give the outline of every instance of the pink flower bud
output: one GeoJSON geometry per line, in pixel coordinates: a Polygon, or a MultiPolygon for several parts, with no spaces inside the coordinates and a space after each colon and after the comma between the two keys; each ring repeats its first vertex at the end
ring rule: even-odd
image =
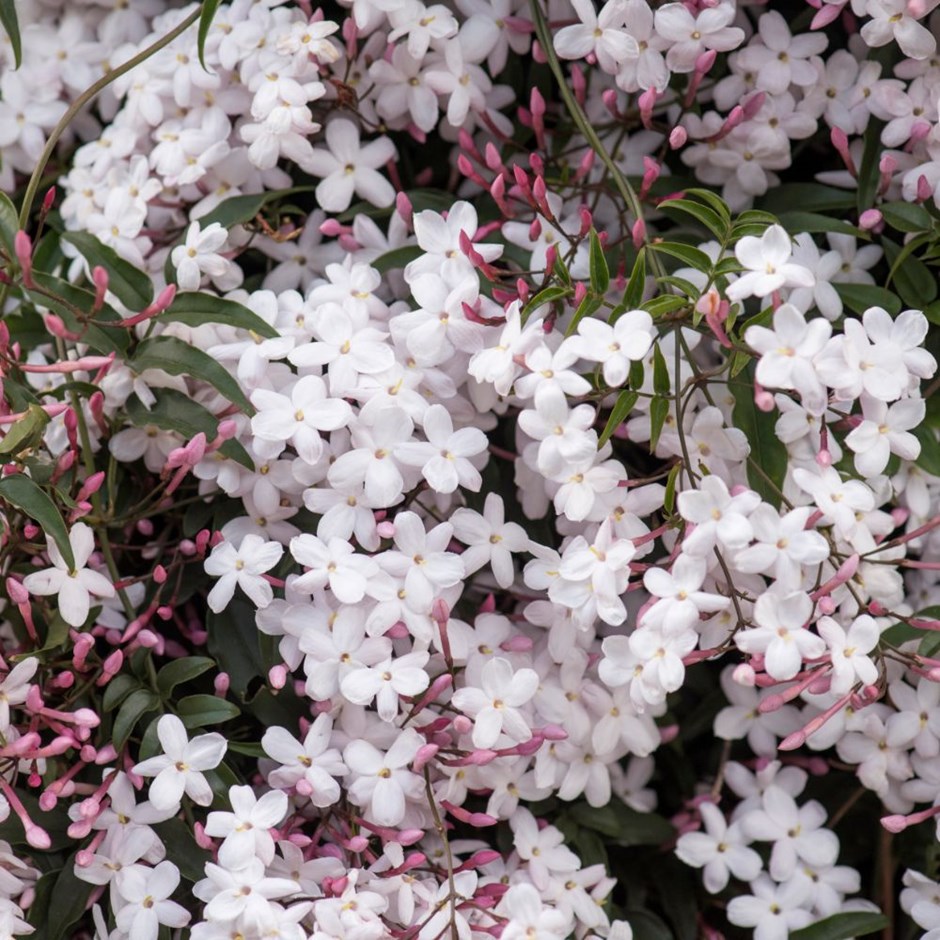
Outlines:
{"type": "Polygon", "coordinates": [[[867,209],[859,216],[859,227],[866,231],[872,231],[883,225],[883,215],[878,209],[867,209]]]}

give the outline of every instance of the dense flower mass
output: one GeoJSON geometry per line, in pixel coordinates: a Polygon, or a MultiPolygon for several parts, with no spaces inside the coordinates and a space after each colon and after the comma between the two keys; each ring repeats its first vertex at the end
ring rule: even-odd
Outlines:
{"type": "Polygon", "coordinates": [[[337,0],[203,0],[0,2],[0,559],[0,937],[95,935],[98,940],[441,940],[702,937],[940,936],[937,827],[940,798],[940,299],[940,67],[936,3],[872,0],[745,3],[734,0],[337,0]]]}

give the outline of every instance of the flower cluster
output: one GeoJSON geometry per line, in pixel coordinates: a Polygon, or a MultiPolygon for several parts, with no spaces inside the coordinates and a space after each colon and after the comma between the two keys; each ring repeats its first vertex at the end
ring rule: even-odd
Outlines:
{"type": "Polygon", "coordinates": [[[768,940],[826,920],[836,936],[862,935],[904,916],[931,933],[940,927],[940,896],[930,863],[898,871],[888,836],[909,830],[934,850],[940,774],[940,512],[935,271],[940,252],[936,15],[926,2],[811,2],[804,18],[735,3],[560,0],[350,0],[328,9],[273,0],[176,5],[45,4],[5,13],[0,80],[0,184],[23,199],[0,198],[0,427],[3,595],[0,664],[0,937],[28,935],[56,905],[106,940],[149,940],[185,927],[193,938],[631,938],[634,924],[685,938],[739,928],[768,940]],[[880,895],[860,896],[875,852],[841,824],[863,810],[880,817],[880,895]],[[62,187],[32,207],[47,164],[62,187]],[[683,877],[685,908],[668,891],[683,877]],[[646,861],[620,862],[626,845],[646,861]]]}

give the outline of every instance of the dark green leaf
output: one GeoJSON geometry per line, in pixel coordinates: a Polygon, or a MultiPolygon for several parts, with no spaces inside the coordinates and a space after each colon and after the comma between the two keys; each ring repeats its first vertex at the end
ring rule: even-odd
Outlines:
{"type": "Polygon", "coordinates": [[[530,314],[541,306],[552,303],[568,296],[571,292],[571,288],[566,286],[550,285],[537,293],[527,303],[523,315],[523,319],[527,318],[530,314]]]}
{"type": "Polygon", "coordinates": [[[165,312],[154,318],[156,322],[179,322],[194,327],[212,323],[244,329],[266,338],[273,338],[279,335],[277,330],[248,308],[237,302],[200,291],[190,291],[177,294],[173,302],[165,312]]]}
{"type": "Polygon", "coordinates": [[[591,289],[600,295],[605,295],[608,289],[610,279],[609,270],[602,246],[596,230],[592,228],[590,232],[589,265],[591,289]]]}
{"type": "Polygon", "coordinates": [[[699,222],[720,241],[725,242],[730,234],[730,225],[728,219],[719,215],[715,209],[689,199],[671,199],[659,203],[658,208],[668,213],[673,212],[680,212],[691,216],[699,222]]]}
{"type": "Polygon", "coordinates": [[[654,813],[641,813],[628,806],[615,797],[607,805],[597,808],[584,803],[575,803],[566,813],[580,825],[598,832],[605,836],[610,841],[621,846],[650,845],[659,845],[675,837],[675,829],[665,818],[654,813]]]}
{"type": "Polygon", "coordinates": [[[815,233],[823,233],[828,232],[845,234],[857,237],[864,237],[864,233],[856,227],[840,219],[817,213],[801,211],[782,212],[779,218],[779,223],[792,235],[796,235],[802,232],[815,233]]]}
{"type": "Polygon", "coordinates": [[[585,296],[579,305],[566,330],[566,336],[572,335],[577,329],[578,324],[587,316],[591,316],[600,308],[603,303],[603,298],[591,292],[585,295],[585,296]]]}
{"type": "Polygon", "coordinates": [[[154,829],[167,849],[167,855],[178,867],[183,878],[191,882],[202,880],[205,876],[205,863],[212,860],[211,854],[197,845],[194,835],[184,821],[175,817],[153,825],[154,829]]]}
{"type": "Polygon", "coordinates": [[[933,222],[932,217],[924,206],[913,203],[900,201],[896,202],[883,203],[878,207],[888,225],[899,231],[907,233],[916,233],[931,229],[933,222]]]}
{"type": "MultiPolygon", "coordinates": [[[[622,305],[625,311],[639,308],[643,301],[646,282],[646,247],[640,249],[634,264],[623,296],[622,305]]],[[[616,320],[612,316],[611,321],[616,320]]]]}
{"type": "Polygon", "coordinates": [[[112,737],[111,742],[116,750],[120,751],[130,737],[139,720],[148,712],[160,708],[160,700],[158,696],[148,690],[141,688],[131,693],[124,701],[117,713],[112,730],[112,737]]]}
{"type": "MultiPolygon", "coordinates": [[[[132,424],[137,427],[153,426],[161,429],[178,433],[188,440],[201,432],[211,441],[217,436],[218,420],[205,408],[181,393],[172,389],[159,389],[155,391],[156,402],[148,409],[135,397],[129,398],[125,404],[127,415],[132,424]]],[[[235,461],[250,470],[256,469],[254,463],[241,444],[234,440],[227,440],[220,448],[221,454],[235,461]]]]}
{"type": "Polygon", "coordinates": [[[611,411],[607,421],[598,441],[598,449],[603,447],[634,408],[638,399],[637,393],[625,388],[619,395],[611,411]]]}
{"type": "Polygon", "coordinates": [[[804,211],[821,212],[849,209],[855,207],[855,194],[851,191],[814,183],[788,183],[769,190],[762,200],[762,209],[777,215],[792,210],[794,206],[800,206],[804,211]]]}
{"type": "Polygon", "coordinates": [[[654,251],[663,253],[679,259],[684,264],[706,274],[713,268],[713,262],[705,252],[693,246],[675,242],[657,242],[650,245],[654,251]]]}
{"type": "Polygon", "coordinates": [[[940,442],[937,437],[936,431],[921,424],[912,432],[921,444],[921,452],[915,463],[930,474],[940,477],[940,442]]]}
{"type": "MultiPolygon", "coordinates": [[[[6,194],[0,193],[0,244],[12,260],[15,256],[14,251],[14,238],[19,229],[18,214],[12,202],[6,194]]],[[[5,0],[0,0],[1,4],[5,0]]]]}
{"type": "Polygon", "coordinates": [[[30,906],[29,921],[38,929],[29,935],[34,940],[58,940],[72,934],[70,930],[84,914],[92,893],[97,889],[95,885],[78,879],[75,873],[75,854],[68,858],[60,871],[44,874],[37,886],[37,900],[30,906]],[[47,903],[41,903],[39,897],[47,897],[47,903]]]}
{"type": "Polygon", "coordinates": [[[675,492],[679,474],[682,468],[682,463],[677,463],[671,469],[668,475],[664,498],[664,508],[667,514],[672,514],[675,503],[675,492]]]}
{"type": "Polygon", "coordinates": [[[216,725],[230,720],[240,715],[240,709],[233,703],[213,695],[197,694],[185,697],[177,703],[177,711],[185,727],[194,728],[216,725]]]}
{"type": "Polygon", "coordinates": [[[254,607],[241,597],[235,597],[222,614],[207,613],[206,628],[208,632],[207,648],[222,670],[230,674],[232,691],[243,701],[252,680],[265,674],[267,670],[259,646],[259,633],[256,624],[254,607]]]}
{"type": "Polygon", "coordinates": [[[647,910],[627,910],[624,915],[632,930],[633,940],[675,940],[673,933],[662,919],[647,910]]]}
{"type": "Polygon", "coordinates": [[[162,336],[141,341],[135,354],[128,364],[133,371],[139,373],[149,369],[159,369],[173,375],[184,375],[208,382],[229,401],[237,405],[249,416],[256,412],[236,380],[224,367],[206,353],[174,337],[162,336]]]}
{"type": "Polygon", "coordinates": [[[938,285],[936,276],[919,260],[913,256],[913,246],[917,240],[910,242],[902,248],[890,239],[883,238],[882,243],[887,261],[892,268],[894,285],[906,305],[920,309],[937,299],[938,285]]]}
{"type": "Polygon", "coordinates": [[[384,273],[390,270],[404,269],[410,262],[423,255],[422,249],[416,245],[408,245],[383,253],[370,264],[380,273],[384,273]]]}
{"type": "Polygon", "coordinates": [[[39,405],[30,404],[24,417],[12,425],[0,441],[0,455],[8,459],[38,446],[42,441],[44,430],[51,420],[48,415],[39,405]]]}
{"type": "Polygon", "coordinates": [[[108,682],[102,701],[102,707],[105,712],[113,711],[133,690],[141,688],[139,680],[135,677],[126,673],[120,673],[108,682]]]}
{"type": "Polygon", "coordinates": [[[157,685],[159,693],[165,698],[170,694],[177,685],[191,681],[214,667],[216,663],[211,658],[198,656],[191,656],[174,660],[163,666],[159,671],[157,677],[157,685]]]}
{"type": "Polygon", "coordinates": [[[688,196],[692,196],[706,203],[721,219],[726,224],[730,222],[731,217],[730,210],[727,204],[719,195],[712,191],[704,188],[687,188],[684,193],[688,196]]]}
{"type": "Polygon", "coordinates": [[[122,303],[132,311],[141,311],[153,301],[153,286],[150,276],[121,257],[110,247],[105,245],[96,237],[86,232],[71,231],[62,233],[62,239],[74,245],[86,260],[90,267],[100,266],[108,272],[108,289],[115,294],[122,303]]]}
{"type": "Polygon", "coordinates": [[[885,124],[881,121],[873,118],[868,124],[863,136],[864,146],[861,160],[858,170],[858,182],[856,208],[859,214],[873,206],[880,182],[880,170],[879,163],[882,150],[881,135],[885,124]]]}
{"type": "Polygon", "coordinates": [[[205,45],[211,24],[220,4],[221,0],[202,0],[202,7],[199,20],[198,28],[197,47],[200,64],[206,69],[204,58],[205,45]]]}
{"type": "Polygon", "coordinates": [[[15,68],[19,68],[22,62],[22,56],[21,39],[14,0],[0,0],[0,22],[9,36],[14,56],[15,68]]]}
{"type": "Polygon", "coordinates": [[[877,285],[838,283],[832,284],[845,306],[855,313],[860,314],[871,307],[875,306],[883,308],[893,315],[897,315],[900,311],[902,306],[900,299],[891,291],[877,285]]]}
{"type": "Polygon", "coordinates": [[[754,366],[752,362],[742,373],[747,381],[735,380],[730,383],[735,399],[732,415],[733,426],[744,433],[750,446],[747,468],[749,485],[774,507],[779,507],[783,482],[787,466],[787,453],[785,445],[778,439],[775,431],[776,417],[773,412],[763,412],[757,408],[754,398],[754,366]]]}
{"type": "Polygon", "coordinates": [[[38,523],[47,537],[54,541],[69,568],[74,569],[75,562],[65,523],[57,507],[48,494],[31,479],[23,474],[13,474],[0,479],[0,501],[8,502],[38,523]]]}
{"type": "Polygon", "coordinates": [[[802,929],[790,932],[788,940],[846,940],[850,938],[867,935],[885,929],[889,923],[886,917],[879,912],[856,911],[843,913],[831,916],[802,929]]]}
{"type": "Polygon", "coordinates": [[[651,432],[650,447],[651,451],[655,451],[660,436],[669,412],[670,400],[656,395],[650,402],[650,410],[651,432]]]}
{"type": "Polygon", "coordinates": [[[669,371],[659,344],[657,342],[653,349],[653,389],[656,394],[660,396],[668,397],[671,391],[671,381],[669,371]]]}
{"type": "Polygon", "coordinates": [[[642,308],[649,312],[651,316],[655,319],[676,311],[684,307],[688,306],[689,302],[687,298],[671,294],[664,294],[653,298],[643,303],[642,308]]]}

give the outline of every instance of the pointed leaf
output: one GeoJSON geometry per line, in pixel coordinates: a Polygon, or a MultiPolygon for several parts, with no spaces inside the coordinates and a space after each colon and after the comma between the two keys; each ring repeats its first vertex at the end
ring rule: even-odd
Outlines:
{"type": "Polygon", "coordinates": [[[590,280],[592,290],[601,295],[606,294],[610,280],[609,270],[602,246],[596,230],[591,228],[589,238],[589,258],[590,280]]]}
{"type": "Polygon", "coordinates": [[[126,698],[118,711],[113,724],[111,742],[116,750],[120,751],[127,742],[138,722],[144,714],[160,707],[160,698],[149,690],[141,688],[133,692],[126,698]]]}
{"type": "Polygon", "coordinates": [[[214,659],[198,656],[191,656],[174,660],[163,666],[157,674],[157,687],[160,694],[166,699],[177,685],[191,681],[216,666],[214,659]]]}
{"type": "Polygon", "coordinates": [[[153,301],[153,284],[148,274],[138,269],[119,255],[113,248],[105,245],[96,237],[86,232],[72,231],[62,233],[62,239],[72,244],[88,262],[89,267],[100,266],[108,272],[108,288],[130,311],[141,311],[153,301]]]}
{"type": "Polygon", "coordinates": [[[889,926],[888,920],[881,912],[855,911],[833,915],[802,929],[790,932],[788,940],[844,940],[877,932],[889,926]]]}
{"type": "Polygon", "coordinates": [[[750,448],[747,466],[747,474],[749,485],[774,507],[779,507],[783,482],[788,462],[786,447],[778,438],[775,431],[776,415],[758,410],[754,398],[754,364],[750,362],[740,378],[730,382],[735,401],[732,413],[733,426],[745,434],[750,448]]]}
{"type": "Polygon", "coordinates": [[[198,694],[185,697],[177,703],[177,711],[185,727],[192,728],[213,726],[230,720],[240,715],[240,709],[233,703],[214,695],[198,694]]]}
{"type": "Polygon", "coordinates": [[[20,68],[22,61],[22,54],[21,39],[14,0],[0,0],[0,22],[10,38],[12,48],[14,55],[15,68],[20,68]]]}
{"type": "Polygon", "coordinates": [[[198,27],[197,48],[200,63],[204,69],[207,69],[204,58],[205,44],[211,24],[220,4],[221,0],[203,0],[198,27]]]}
{"type": "Polygon", "coordinates": [[[189,291],[178,293],[166,311],[155,318],[157,322],[179,322],[192,327],[213,323],[244,329],[266,338],[274,338],[280,335],[277,330],[243,304],[202,291],[189,291]]]}
{"type": "Polygon", "coordinates": [[[610,414],[598,441],[598,449],[604,446],[634,408],[638,399],[638,394],[634,391],[626,389],[620,393],[610,414]]]}
{"type": "Polygon", "coordinates": [[[138,374],[148,369],[159,369],[173,375],[183,375],[208,382],[229,401],[237,405],[250,416],[256,412],[236,380],[224,367],[204,352],[174,337],[160,336],[142,341],[132,359],[126,364],[138,374]]]}
{"type": "Polygon", "coordinates": [[[0,502],[5,501],[18,509],[38,523],[47,537],[53,540],[70,569],[74,568],[75,563],[67,528],[61,514],[49,495],[30,478],[23,474],[13,474],[0,479],[0,502]]]}

